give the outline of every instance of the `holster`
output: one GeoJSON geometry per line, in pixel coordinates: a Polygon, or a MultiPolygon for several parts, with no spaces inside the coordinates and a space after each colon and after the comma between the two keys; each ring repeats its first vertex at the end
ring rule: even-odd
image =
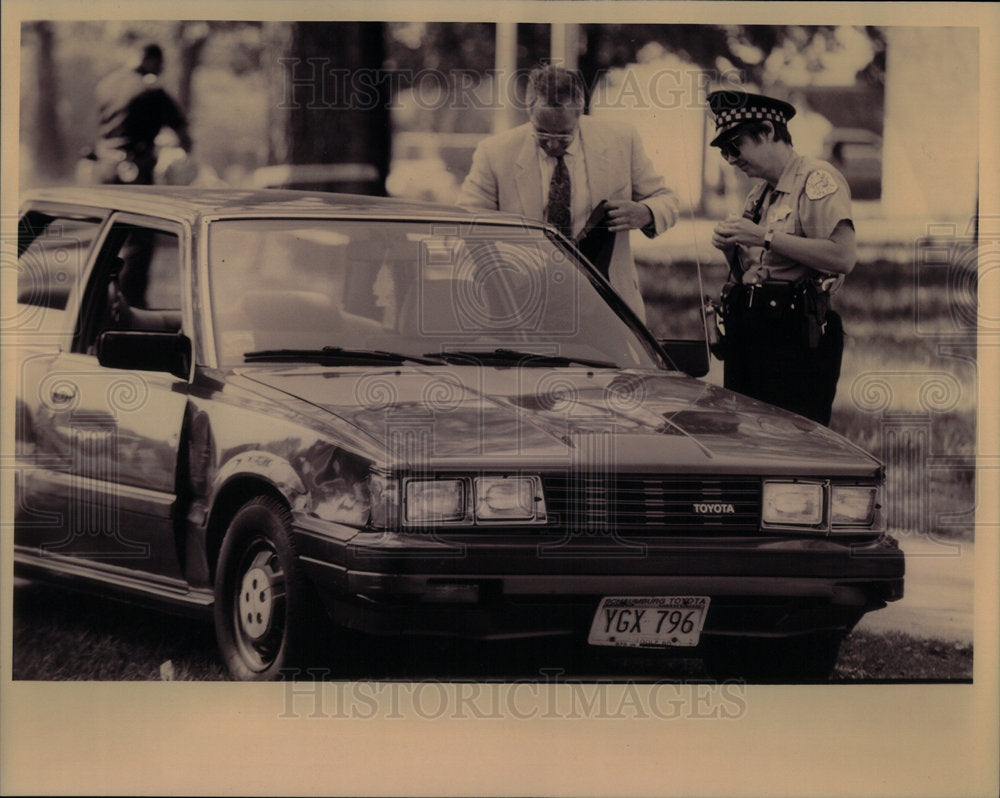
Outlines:
{"type": "Polygon", "coordinates": [[[830,296],[828,292],[820,291],[815,280],[808,278],[799,283],[796,293],[797,300],[801,307],[802,319],[804,326],[804,333],[808,347],[813,350],[817,348],[826,326],[826,320],[830,305],[830,296]]]}

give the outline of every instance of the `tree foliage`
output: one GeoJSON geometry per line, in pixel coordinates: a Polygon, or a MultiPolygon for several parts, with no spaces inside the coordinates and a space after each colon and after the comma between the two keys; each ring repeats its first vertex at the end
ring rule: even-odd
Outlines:
{"type": "MultiPolygon", "coordinates": [[[[806,71],[819,74],[827,67],[827,60],[842,46],[837,34],[839,26],[825,25],[813,26],[705,25],[587,24],[583,28],[585,43],[579,66],[589,87],[593,87],[601,72],[635,62],[641,49],[652,42],[701,68],[716,80],[765,87],[780,80],[780,71],[774,65],[783,58],[804,60],[806,71]]],[[[880,28],[868,27],[863,30],[870,40],[874,58],[856,75],[857,79],[870,84],[883,85],[885,38],[880,28]]]]}
{"type": "MultiPolygon", "coordinates": [[[[75,154],[92,141],[97,129],[92,97],[94,85],[144,43],[156,40],[166,53],[165,83],[189,112],[196,108],[194,124],[213,136],[225,110],[205,107],[199,95],[199,70],[207,67],[237,79],[251,77],[264,87],[260,116],[271,115],[270,134],[257,136],[254,126],[246,134],[269,140],[271,153],[290,158],[359,158],[383,168],[388,161],[389,119],[386,107],[393,102],[391,91],[405,89],[426,70],[434,70],[446,92],[454,90],[456,81],[487,75],[494,68],[496,25],[489,22],[309,23],[208,20],[35,23],[22,27],[22,134],[39,172],[54,180],[70,168],[75,154]],[[372,88],[378,102],[341,113],[314,113],[297,120],[274,106],[285,90],[274,82],[288,78],[276,65],[278,57],[327,57],[331,66],[374,75],[392,73],[391,86],[378,80],[372,88]],[[384,155],[375,158],[374,147],[384,147],[384,155]],[[279,28],[292,37],[271,35],[279,28]]],[[[645,46],[655,43],[714,76],[735,75],[739,82],[766,87],[784,60],[820,74],[840,44],[836,26],[582,24],[579,65],[588,86],[593,87],[604,71],[633,64],[645,46]]],[[[526,69],[549,57],[551,28],[547,23],[518,24],[517,68],[526,69]]],[[[857,82],[880,88],[884,82],[886,39],[880,27],[863,28],[874,56],[858,69],[857,82]]],[[[479,131],[484,119],[467,113],[464,119],[442,120],[442,129],[479,131]]],[[[208,151],[222,158],[231,148],[213,145],[208,151]]],[[[214,78],[212,103],[222,84],[214,78]]]]}

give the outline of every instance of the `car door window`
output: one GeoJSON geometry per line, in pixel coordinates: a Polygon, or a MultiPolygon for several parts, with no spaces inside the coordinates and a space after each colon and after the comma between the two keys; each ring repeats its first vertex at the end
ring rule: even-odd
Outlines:
{"type": "Polygon", "coordinates": [[[100,230],[102,221],[98,218],[74,218],[32,211],[21,217],[18,227],[18,264],[17,301],[22,304],[61,310],[65,309],[71,292],[78,284],[85,268],[90,250],[100,230]]]}
{"type": "Polygon", "coordinates": [[[80,321],[75,350],[93,354],[99,334],[108,330],[139,330],[163,332],[178,332],[181,326],[181,261],[178,235],[170,232],[140,225],[118,223],[112,227],[90,282],[80,321]]]}

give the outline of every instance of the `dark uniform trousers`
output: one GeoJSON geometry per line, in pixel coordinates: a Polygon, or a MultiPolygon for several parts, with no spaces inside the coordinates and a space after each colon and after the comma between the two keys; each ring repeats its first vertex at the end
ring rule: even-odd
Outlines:
{"type": "Polygon", "coordinates": [[[809,300],[790,283],[766,283],[759,286],[730,285],[723,305],[725,325],[724,352],[724,384],[726,388],[794,412],[825,425],[830,423],[833,401],[840,373],[843,348],[843,328],[839,313],[823,308],[826,313],[808,315],[809,300]]]}

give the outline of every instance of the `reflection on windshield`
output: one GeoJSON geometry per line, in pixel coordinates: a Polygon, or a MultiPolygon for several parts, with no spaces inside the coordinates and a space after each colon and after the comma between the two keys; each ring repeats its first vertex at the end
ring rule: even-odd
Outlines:
{"type": "Polygon", "coordinates": [[[648,341],[623,320],[585,271],[539,231],[499,226],[344,220],[257,219],[213,222],[209,238],[211,292],[220,365],[231,367],[244,362],[244,353],[281,350],[378,350],[416,359],[435,352],[514,350],[557,359],[622,367],[658,367],[659,360],[648,341]]]}

